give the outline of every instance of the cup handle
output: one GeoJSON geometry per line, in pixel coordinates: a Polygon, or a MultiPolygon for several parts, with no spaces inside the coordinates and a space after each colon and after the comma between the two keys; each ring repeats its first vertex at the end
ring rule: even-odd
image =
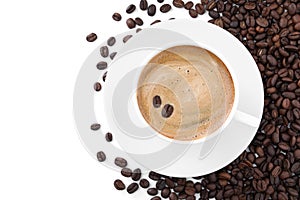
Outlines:
{"type": "Polygon", "coordinates": [[[234,116],[234,119],[242,123],[252,127],[255,127],[259,126],[261,119],[253,116],[247,113],[237,110],[234,116]]]}

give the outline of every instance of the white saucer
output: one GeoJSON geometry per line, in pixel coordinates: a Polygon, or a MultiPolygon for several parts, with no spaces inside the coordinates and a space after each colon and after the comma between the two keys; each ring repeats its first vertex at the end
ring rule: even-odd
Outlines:
{"type": "Polygon", "coordinates": [[[127,152],[130,157],[147,169],[171,176],[182,177],[190,177],[204,175],[219,170],[237,158],[247,147],[254,138],[262,116],[264,97],[262,80],[256,64],[251,55],[247,50],[236,38],[226,31],[214,25],[201,21],[181,19],[165,22],[144,30],[131,39],[118,54],[117,58],[109,67],[108,78],[104,89],[105,111],[109,126],[118,139],[118,142],[123,150],[127,152]],[[169,47],[188,44],[203,47],[211,51],[225,62],[236,81],[237,93],[236,111],[228,122],[228,124],[220,134],[214,134],[210,137],[189,143],[172,141],[158,134],[144,122],[135,101],[135,91],[139,74],[142,68],[155,54],[169,47]]]}

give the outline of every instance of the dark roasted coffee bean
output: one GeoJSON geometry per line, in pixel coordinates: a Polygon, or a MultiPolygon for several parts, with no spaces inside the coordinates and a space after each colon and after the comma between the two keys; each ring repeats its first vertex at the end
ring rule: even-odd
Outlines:
{"type": "Polygon", "coordinates": [[[127,166],[127,162],[124,158],[118,157],[116,157],[114,162],[116,166],[118,166],[122,168],[126,167],[127,166]]]}
{"type": "Polygon", "coordinates": [[[114,187],[118,190],[124,190],[125,188],[125,184],[120,180],[118,179],[114,181],[114,187]]]}
{"type": "Polygon", "coordinates": [[[132,180],[136,181],[140,180],[141,176],[141,170],[138,168],[134,170],[132,174],[132,180]]]}
{"type": "Polygon", "coordinates": [[[94,90],[98,92],[100,91],[102,87],[100,83],[98,82],[97,81],[94,85],[94,90]]]}
{"type": "Polygon", "coordinates": [[[152,4],[148,7],[148,11],[147,12],[149,16],[154,16],[156,13],[156,6],[153,4],[152,4]]]}
{"type": "Polygon", "coordinates": [[[103,75],[102,79],[104,83],[106,81],[107,73],[106,71],[103,75]]]}
{"type": "Polygon", "coordinates": [[[163,0],[157,0],[158,3],[163,3],[165,1],[163,0]]]}
{"type": "Polygon", "coordinates": [[[136,23],[132,18],[128,18],[126,21],[126,23],[129,29],[132,29],[136,27],[136,23]]]}
{"type": "Polygon", "coordinates": [[[161,113],[164,118],[168,118],[173,114],[174,108],[172,105],[168,104],[166,104],[163,108],[161,113]]]}
{"type": "Polygon", "coordinates": [[[116,38],[114,37],[110,37],[107,41],[107,45],[109,46],[113,46],[116,42],[116,38]]]}
{"type": "Polygon", "coordinates": [[[132,170],[128,168],[124,168],[121,170],[121,174],[125,177],[131,177],[132,175],[132,170]]]}
{"type": "Polygon", "coordinates": [[[162,199],[158,196],[156,196],[150,199],[151,200],[160,200],[162,199]]]}
{"type": "Polygon", "coordinates": [[[106,156],[104,152],[102,151],[101,151],[97,153],[97,158],[99,162],[104,162],[106,160],[106,156]]]}
{"type": "Polygon", "coordinates": [[[216,19],[220,17],[220,14],[217,12],[213,10],[209,11],[209,16],[213,18],[214,19],[216,19]]]}
{"type": "Polygon", "coordinates": [[[108,57],[109,53],[109,50],[107,46],[104,46],[100,48],[100,53],[103,58],[104,58],[108,57]]]}
{"type": "Polygon", "coordinates": [[[209,1],[209,3],[207,5],[207,10],[210,11],[216,8],[216,1],[209,1]]]}
{"type": "Polygon", "coordinates": [[[170,200],[178,200],[178,197],[176,193],[174,192],[172,192],[169,197],[170,200]]]}
{"type": "Polygon", "coordinates": [[[143,188],[148,188],[150,184],[148,180],[146,179],[141,179],[139,185],[143,188]]]}
{"type": "Polygon", "coordinates": [[[193,196],[194,195],[196,191],[194,187],[189,187],[189,186],[185,188],[185,193],[188,195],[193,196]]]}
{"type": "Polygon", "coordinates": [[[107,63],[103,61],[100,61],[96,66],[98,70],[103,70],[107,68],[107,63]]]}
{"type": "Polygon", "coordinates": [[[272,55],[268,55],[267,58],[267,59],[272,66],[276,66],[277,65],[277,61],[272,55]]]}
{"type": "Polygon", "coordinates": [[[199,3],[195,5],[195,8],[198,14],[203,15],[205,12],[205,7],[201,4],[199,3]]]}
{"type": "Polygon", "coordinates": [[[101,125],[97,123],[93,123],[95,124],[92,124],[90,128],[92,129],[90,130],[96,131],[100,129],[101,127],[101,125]]]}
{"type": "Polygon", "coordinates": [[[153,21],[150,25],[153,25],[161,22],[161,20],[157,20],[153,21]]]}
{"type": "Polygon", "coordinates": [[[117,52],[114,52],[110,54],[110,59],[113,60],[117,54],[117,52]]]}
{"type": "Polygon", "coordinates": [[[142,29],[141,28],[137,28],[136,31],[136,33],[140,32],[142,29]]]}
{"type": "Polygon", "coordinates": [[[159,108],[160,107],[162,102],[160,96],[156,95],[157,96],[153,97],[153,105],[155,108],[159,108]]]}
{"type": "Polygon", "coordinates": [[[152,196],[154,196],[158,194],[158,190],[155,188],[149,188],[147,191],[148,194],[152,196]]]}
{"type": "Polygon", "coordinates": [[[300,162],[296,162],[292,165],[291,169],[291,173],[292,172],[298,175],[300,174],[300,162]]]}
{"type": "Polygon", "coordinates": [[[148,9],[148,4],[147,0],[141,0],[140,3],[140,9],[143,10],[143,11],[148,9]]]}
{"type": "Polygon", "coordinates": [[[126,13],[130,14],[134,12],[136,10],[136,6],[134,4],[131,4],[127,7],[126,12],[126,13]]]}
{"type": "Polygon", "coordinates": [[[185,3],[184,7],[185,9],[190,10],[194,5],[195,4],[191,1],[189,1],[185,3]]]}
{"type": "Polygon", "coordinates": [[[168,198],[171,192],[169,188],[164,188],[161,192],[161,196],[164,198],[168,198]]]}
{"type": "Polygon", "coordinates": [[[183,8],[184,6],[184,2],[181,0],[173,0],[173,5],[178,8],[183,8]]]}
{"type": "Polygon", "coordinates": [[[155,172],[151,171],[148,176],[149,176],[149,178],[155,181],[158,181],[161,177],[161,175],[155,172]]]}
{"type": "Polygon", "coordinates": [[[175,192],[180,192],[184,191],[184,186],[180,185],[178,187],[177,185],[174,189],[175,192]]]}
{"type": "Polygon", "coordinates": [[[97,35],[94,33],[90,33],[87,37],[86,35],[86,40],[89,42],[93,42],[97,39],[97,35]]]}
{"type": "Polygon", "coordinates": [[[193,18],[197,18],[198,16],[198,12],[194,9],[190,9],[189,11],[189,15],[193,18]]]}
{"type": "Polygon", "coordinates": [[[171,9],[171,5],[167,4],[165,4],[160,7],[160,11],[163,13],[166,13],[170,11],[171,9]]]}
{"type": "Polygon", "coordinates": [[[156,188],[159,190],[161,190],[165,188],[166,186],[165,181],[163,180],[158,180],[156,184],[156,188]]]}
{"type": "Polygon", "coordinates": [[[111,142],[113,140],[113,136],[109,131],[107,134],[106,132],[105,138],[107,142],[111,142]]]}
{"type": "Polygon", "coordinates": [[[271,174],[274,178],[275,177],[279,176],[282,171],[281,167],[280,166],[276,166],[273,170],[271,174]]]}
{"type": "Polygon", "coordinates": [[[136,18],[135,19],[135,23],[140,26],[142,26],[144,23],[142,19],[138,17],[136,18]]]}
{"type": "Polygon", "coordinates": [[[139,187],[140,186],[136,183],[132,183],[127,187],[127,191],[130,195],[131,194],[137,191],[139,187]]]}
{"type": "Polygon", "coordinates": [[[121,21],[122,17],[119,13],[114,13],[112,17],[115,21],[121,21]]]}
{"type": "Polygon", "coordinates": [[[128,35],[123,38],[123,43],[125,43],[130,39],[132,38],[132,35],[128,35]]]}
{"type": "Polygon", "coordinates": [[[245,2],[244,8],[247,10],[254,10],[256,7],[256,3],[254,2],[247,2],[246,4],[245,2]]]}
{"type": "Polygon", "coordinates": [[[173,189],[175,187],[175,183],[169,178],[165,178],[166,185],[170,188],[173,189]]]}
{"type": "Polygon", "coordinates": [[[256,19],[256,23],[260,26],[265,28],[268,27],[269,24],[267,19],[260,17],[256,19]]]}

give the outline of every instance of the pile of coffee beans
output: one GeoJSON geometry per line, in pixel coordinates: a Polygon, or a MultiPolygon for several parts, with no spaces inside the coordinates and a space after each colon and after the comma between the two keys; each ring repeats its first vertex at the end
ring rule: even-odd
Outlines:
{"type": "MultiPolygon", "coordinates": [[[[293,200],[300,199],[299,193],[300,189],[300,62],[299,58],[300,46],[300,0],[211,0],[191,1],[173,0],[172,4],[159,5],[159,12],[168,13],[177,8],[188,10],[190,17],[195,18],[206,13],[212,18],[208,21],[228,31],[243,43],[252,55],[257,64],[264,84],[265,96],[265,103],[263,116],[260,126],[254,139],[247,149],[237,159],[221,170],[205,176],[190,178],[192,179],[170,177],[153,172],[148,173],[149,179],[156,182],[153,187],[145,178],[141,180],[139,185],[134,182],[127,187],[127,192],[131,194],[138,190],[139,186],[146,188],[151,200],[159,200],[166,197],[171,200],[184,199],[191,200],[200,195],[199,200],[213,198],[218,199],[238,199],[245,200],[268,199],[293,200]]],[[[128,13],[132,13],[136,8],[148,12],[149,18],[157,13],[156,5],[150,3],[146,0],[141,0],[138,6],[127,6],[128,13]]],[[[119,157],[115,164],[123,168],[121,174],[125,177],[133,177],[134,172],[126,167],[127,163],[125,159],[119,157]]],[[[134,18],[127,24],[129,28],[143,25],[142,19],[134,18]]],[[[122,181],[116,180],[114,184],[117,190],[124,190],[126,187],[122,181]]],[[[153,107],[161,106],[160,98],[153,98],[153,107]]],[[[121,21],[122,17],[119,13],[115,13],[112,18],[117,21],[121,21]]],[[[105,153],[97,153],[98,160],[102,162],[105,158],[105,153]]],[[[101,128],[97,125],[92,125],[92,130],[101,128]]],[[[168,114],[171,109],[167,107],[164,114],[168,114]]],[[[138,177],[134,181],[139,179],[142,172],[138,171],[138,177]]],[[[94,40],[95,36],[90,36],[88,41],[94,40]]],[[[105,68],[102,62],[97,68],[105,68]]],[[[104,48],[102,53],[107,54],[104,48]]]]}

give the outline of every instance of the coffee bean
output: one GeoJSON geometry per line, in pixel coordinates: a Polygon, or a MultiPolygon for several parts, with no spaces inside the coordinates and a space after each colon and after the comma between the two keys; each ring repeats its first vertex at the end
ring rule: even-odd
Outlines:
{"type": "Polygon", "coordinates": [[[269,26],[268,20],[264,18],[260,17],[256,19],[256,23],[260,26],[265,28],[269,26]]]}
{"type": "Polygon", "coordinates": [[[127,162],[124,158],[118,157],[116,157],[114,162],[116,166],[118,166],[122,168],[125,168],[127,166],[127,162]]]}
{"type": "Polygon", "coordinates": [[[216,1],[209,1],[209,3],[207,5],[207,10],[210,11],[214,9],[215,9],[217,4],[216,5],[216,1]]]}
{"type": "Polygon", "coordinates": [[[157,95],[153,97],[153,105],[155,108],[159,108],[160,107],[162,102],[160,96],[157,95]]]}
{"type": "Polygon", "coordinates": [[[121,170],[121,174],[125,177],[131,177],[132,175],[132,170],[128,168],[124,168],[121,170]]]}
{"type": "Polygon", "coordinates": [[[113,136],[109,131],[107,134],[106,132],[105,138],[107,142],[111,142],[113,140],[113,136]]]}
{"type": "Polygon", "coordinates": [[[166,104],[163,108],[161,113],[164,118],[169,118],[173,113],[174,109],[172,105],[168,104],[166,104]]]}
{"type": "Polygon", "coordinates": [[[114,37],[110,37],[107,41],[107,45],[109,46],[113,46],[116,42],[116,38],[114,37]]]}
{"type": "Polygon", "coordinates": [[[189,1],[185,3],[184,7],[185,9],[190,10],[194,5],[195,4],[191,1],[189,1]]]}
{"type": "Polygon", "coordinates": [[[102,79],[104,83],[105,81],[107,76],[107,72],[104,73],[102,79]]]}
{"type": "Polygon", "coordinates": [[[217,12],[213,10],[209,11],[209,16],[213,18],[214,19],[216,19],[220,17],[220,14],[217,12]]]}
{"type": "Polygon", "coordinates": [[[171,9],[171,5],[167,4],[165,4],[160,7],[160,11],[163,13],[166,13],[170,11],[171,9]]]}
{"type": "Polygon", "coordinates": [[[184,186],[178,185],[180,186],[176,186],[174,189],[175,192],[180,192],[184,191],[184,186]]]}
{"type": "Polygon", "coordinates": [[[114,181],[114,187],[118,190],[124,190],[125,188],[125,184],[120,180],[118,179],[114,181]]]}
{"type": "Polygon", "coordinates": [[[193,18],[197,18],[198,16],[198,12],[194,9],[190,9],[189,11],[189,15],[193,18]]]}
{"type": "Polygon", "coordinates": [[[169,197],[170,200],[178,200],[178,197],[176,193],[172,192],[169,197]]]}
{"type": "Polygon", "coordinates": [[[195,5],[195,8],[197,12],[199,15],[203,15],[205,12],[205,8],[202,4],[198,3],[195,5]]]}
{"type": "Polygon", "coordinates": [[[97,153],[97,158],[99,162],[104,162],[106,160],[106,156],[104,152],[102,151],[101,151],[97,153]]]}
{"type": "Polygon", "coordinates": [[[152,200],[161,200],[161,198],[157,196],[156,196],[152,198],[150,199],[152,200]]]}
{"type": "Polygon", "coordinates": [[[119,13],[114,13],[112,17],[115,21],[121,21],[122,17],[119,13]]]}
{"type": "Polygon", "coordinates": [[[101,125],[97,123],[93,123],[95,124],[92,124],[90,128],[92,129],[90,130],[96,131],[100,129],[101,127],[101,125]]]}
{"type": "Polygon", "coordinates": [[[104,58],[108,57],[109,53],[109,50],[107,46],[104,46],[100,48],[100,55],[104,58]]]}
{"type": "Polygon", "coordinates": [[[127,191],[130,195],[131,194],[137,191],[139,187],[140,186],[136,183],[132,183],[127,187],[127,191]]]}
{"type": "Polygon", "coordinates": [[[132,35],[128,35],[123,38],[123,43],[125,43],[130,39],[132,38],[132,35]]]}
{"type": "Polygon", "coordinates": [[[143,188],[148,188],[150,184],[148,180],[146,179],[141,179],[139,185],[143,188]]]}
{"type": "Polygon", "coordinates": [[[142,29],[141,28],[137,28],[136,31],[136,33],[140,32],[142,29]]]}
{"type": "Polygon", "coordinates": [[[193,196],[194,195],[196,191],[194,187],[189,187],[189,186],[185,188],[185,193],[188,195],[193,196]]]}
{"type": "Polygon", "coordinates": [[[173,189],[175,187],[175,183],[169,178],[165,178],[166,185],[170,188],[173,189]]]}
{"type": "Polygon", "coordinates": [[[156,13],[156,6],[153,4],[152,4],[148,7],[148,11],[147,12],[149,16],[154,16],[156,13]]]}
{"type": "Polygon", "coordinates": [[[94,33],[90,33],[87,37],[86,35],[86,40],[89,42],[93,42],[97,39],[97,35],[94,33]]]}
{"type": "Polygon", "coordinates": [[[244,6],[245,9],[248,10],[254,10],[256,7],[256,3],[252,2],[246,2],[244,6]]]}
{"type": "Polygon", "coordinates": [[[103,70],[107,68],[107,63],[103,61],[100,61],[96,66],[98,70],[103,70]]]}
{"type": "Polygon", "coordinates": [[[161,192],[161,196],[164,198],[168,198],[171,192],[169,188],[164,188],[161,192]]]}
{"type": "Polygon", "coordinates": [[[161,20],[157,20],[153,21],[150,25],[153,25],[161,22],[161,20]]]}
{"type": "Polygon", "coordinates": [[[165,181],[163,180],[158,180],[156,184],[156,188],[159,190],[163,190],[166,186],[165,181]]]}
{"type": "Polygon", "coordinates": [[[287,190],[290,195],[296,197],[300,196],[299,195],[299,192],[295,189],[291,188],[288,188],[287,190]]]}
{"type": "Polygon", "coordinates": [[[98,92],[100,91],[102,87],[100,83],[98,82],[97,81],[94,85],[94,90],[98,92]]]}
{"type": "Polygon", "coordinates": [[[158,190],[155,188],[149,188],[147,191],[148,194],[152,196],[154,196],[158,194],[158,190]]]}
{"type": "Polygon", "coordinates": [[[117,52],[114,52],[110,54],[110,59],[113,60],[117,54],[117,52]]]}
{"type": "Polygon", "coordinates": [[[132,180],[136,181],[140,180],[141,176],[141,170],[138,168],[134,170],[132,174],[132,180]]]}
{"type": "MultiPolygon", "coordinates": [[[[178,8],[183,8],[184,6],[184,2],[181,0],[173,0],[173,5],[178,8]]],[[[300,23],[300,20],[299,21],[300,23]]]]}
{"type": "Polygon", "coordinates": [[[163,0],[157,0],[158,3],[163,3],[165,1],[163,0]]]}
{"type": "Polygon", "coordinates": [[[148,4],[147,0],[141,0],[140,3],[140,9],[144,11],[148,9],[148,4]]]}
{"type": "Polygon", "coordinates": [[[134,4],[131,4],[127,7],[126,12],[126,13],[130,14],[134,12],[136,10],[136,6],[134,4]]]}
{"type": "Polygon", "coordinates": [[[300,174],[300,162],[296,162],[292,165],[291,169],[291,173],[292,172],[298,175],[300,174]]]}
{"type": "Polygon", "coordinates": [[[140,26],[142,26],[144,23],[142,19],[138,17],[136,18],[135,19],[135,23],[140,26]]]}
{"type": "Polygon", "coordinates": [[[132,18],[128,18],[126,21],[126,23],[129,29],[132,29],[136,27],[136,23],[132,18]]]}
{"type": "Polygon", "coordinates": [[[279,176],[282,170],[280,167],[281,166],[276,166],[273,170],[271,174],[272,174],[273,177],[275,177],[279,176]]]}

